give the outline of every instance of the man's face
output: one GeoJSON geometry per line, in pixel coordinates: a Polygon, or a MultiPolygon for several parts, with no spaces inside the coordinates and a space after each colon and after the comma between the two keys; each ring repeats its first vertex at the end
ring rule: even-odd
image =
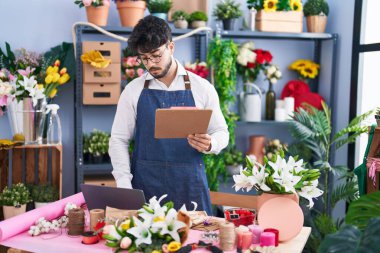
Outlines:
{"type": "Polygon", "coordinates": [[[164,77],[168,72],[171,66],[172,62],[172,58],[174,47],[174,43],[172,42],[167,43],[169,44],[165,44],[155,49],[148,53],[140,53],[139,51],[139,58],[140,60],[144,65],[148,71],[154,78],[158,79],[164,77]]]}

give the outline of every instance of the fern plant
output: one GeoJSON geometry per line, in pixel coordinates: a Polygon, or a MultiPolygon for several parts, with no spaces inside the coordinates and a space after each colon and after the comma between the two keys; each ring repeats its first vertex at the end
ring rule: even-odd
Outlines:
{"type": "Polygon", "coordinates": [[[355,142],[356,138],[368,131],[368,127],[360,124],[374,112],[374,110],[368,112],[353,119],[346,128],[342,129],[333,136],[331,136],[332,131],[331,124],[331,111],[324,102],[322,112],[312,106],[308,106],[304,109],[300,108],[295,114],[293,119],[290,123],[290,130],[293,137],[300,143],[303,150],[299,150],[296,146],[291,149],[292,154],[299,154],[301,155],[305,153],[305,149],[311,151],[311,157],[305,159],[311,168],[318,168],[324,176],[323,188],[323,205],[322,212],[312,213],[310,217],[315,219],[308,219],[314,229],[309,243],[314,245],[308,248],[312,251],[316,249],[315,245],[319,245],[320,241],[328,234],[336,232],[339,226],[333,222],[331,215],[333,209],[338,202],[342,200],[350,202],[359,198],[357,181],[353,173],[345,166],[332,166],[330,163],[330,157],[332,146],[338,149],[344,145],[355,142]],[[333,191],[329,191],[329,176],[336,176],[340,183],[333,191]]]}

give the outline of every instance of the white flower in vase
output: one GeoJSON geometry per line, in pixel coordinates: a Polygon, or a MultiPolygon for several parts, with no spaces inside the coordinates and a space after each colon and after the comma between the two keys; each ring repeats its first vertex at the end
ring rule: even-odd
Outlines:
{"type": "Polygon", "coordinates": [[[148,245],[152,243],[152,236],[150,231],[152,220],[150,219],[143,220],[145,221],[143,222],[138,219],[139,218],[133,217],[135,224],[135,226],[127,230],[128,233],[136,237],[136,246],[138,246],[141,244],[148,244],[148,245]]]}
{"type": "Polygon", "coordinates": [[[159,221],[152,224],[152,228],[159,229],[161,235],[165,235],[167,234],[171,236],[174,240],[180,242],[180,237],[178,231],[180,229],[186,227],[186,224],[178,220],[177,219],[177,211],[174,209],[170,209],[166,216],[164,221],[159,221]]]}
{"type": "Polygon", "coordinates": [[[155,196],[150,199],[148,205],[146,205],[138,211],[140,218],[141,216],[144,220],[149,219],[153,220],[158,217],[164,217],[167,210],[167,206],[165,206],[161,207],[160,203],[163,199],[167,197],[167,194],[166,194],[162,196],[157,200],[157,197],[155,196]]]}
{"type": "Polygon", "coordinates": [[[314,180],[311,185],[307,185],[301,188],[301,190],[298,194],[309,201],[309,203],[308,207],[311,208],[315,205],[314,204],[313,198],[316,198],[322,195],[323,193],[323,191],[318,188],[317,189],[318,184],[318,180],[314,180]]]}

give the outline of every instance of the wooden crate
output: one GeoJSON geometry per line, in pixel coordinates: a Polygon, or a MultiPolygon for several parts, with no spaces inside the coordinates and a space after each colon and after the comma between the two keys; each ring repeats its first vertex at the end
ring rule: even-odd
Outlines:
{"type": "Polygon", "coordinates": [[[289,11],[285,12],[281,11],[273,12],[266,12],[261,10],[257,13],[256,18],[256,30],[260,31],[271,32],[280,32],[301,33],[303,30],[303,11],[289,11]]]}
{"type": "Polygon", "coordinates": [[[120,96],[121,90],[121,84],[119,83],[84,83],[83,86],[83,104],[88,105],[112,105],[117,104],[120,96]]]}
{"type": "Polygon", "coordinates": [[[62,145],[27,145],[15,147],[11,150],[0,150],[0,191],[10,182],[13,184],[21,182],[28,184],[44,184],[48,183],[49,163],[48,165],[49,153],[51,151],[51,159],[50,163],[51,169],[51,184],[59,189],[60,199],[62,195],[62,145]],[[10,174],[9,168],[10,164],[12,166],[11,178],[9,178],[10,174]],[[11,163],[10,163],[10,159],[12,159],[11,163]]]}

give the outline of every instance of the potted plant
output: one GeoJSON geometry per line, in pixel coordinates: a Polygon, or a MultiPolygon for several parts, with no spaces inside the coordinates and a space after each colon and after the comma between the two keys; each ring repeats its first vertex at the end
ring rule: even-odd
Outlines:
{"type": "Polygon", "coordinates": [[[46,184],[47,185],[31,185],[30,188],[31,197],[35,204],[35,208],[38,208],[46,205],[59,199],[59,195],[58,190],[54,186],[46,184]]]}
{"type": "Polygon", "coordinates": [[[108,14],[109,12],[110,0],[75,0],[75,4],[79,5],[80,8],[85,7],[86,7],[86,11],[88,23],[89,22],[99,26],[106,26],[107,24],[108,14]]]}
{"type": "Polygon", "coordinates": [[[90,155],[90,161],[93,163],[101,163],[105,161],[103,160],[107,160],[106,155],[108,154],[109,142],[110,134],[99,130],[95,130],[89,135],[85,153],[87,151],[90,155]]]}
{"type": "Polygon", "coordinates": [[[134,27],[138,22],[138,21],[144,17],[144,13],[146,8],[146,4],[145,0],[113,0],[116,4],[116,6],[118,10],[121,23],[122,26],[129,27],[134,27]]]}
{"type": "Polygon", "coordinates": [[[151,15],[167,20],[169,10],[171,9],[173,4],[172,0],[149,0],[148,3],[148,8],[151,14],[151,15]]]}
{"type": "Polygon", "coordinates": [[[324,0],[309,0],[305,3],[304,8],[304,14],[307,20],[307,26],[308,32],[317,33],[324,33],[325,31],[326,26],[327,22],[327,17],[329,13],[329,7],[328,3],[324,0]]]}
{"type": "Polygon", "coordinates": [[[191,22],[191,27],[195,29],[201,27],[205,27],[208,20],[207,14],[201,11],[196,11],[192,13],[191,12],[189,19],[190,24],[191,22]]]}
{"type": "Polygon", "coordinates": [[[174,23],[175,28],[182,29],[186,29],[188,28],[188,24],[189,14],[181,10],[177,10],[179,11],[175,11],[172,16],[172,19],[174,23]]]}
{"type": "Polygon", "coordinates": [[[234,25],[234,21],[238,18],[242,16],[242,13],[240,9],[240,4],[235,2],[234,0],[222,0],[221,2],[217,4],[215,10],[214,8],[213,14],[218,20],[222,20],[224,30],[233,30],[234,25]]]}
{"type": "Polygon", "coordinates": [[[239,174],[241,169],[243,169],[243,161],[244,163],[243,155],[241,151],[236,150],[236,148],[233,148],[223,153],[223,159],[226,166],[226,171],[227,169],[228,174],[232,176],[232,175],[239,174]]]}
{"type": "Polygon", "coordinates": [[[31,202],[30,193],[26,186],[22,183],[18,183],[9,188],[7,186],[5,187],[0,195],[0,203],[3,207],[4,220],[20,214],[24,213],[26,210],[26,204],[30,202],[31,202]]]}

